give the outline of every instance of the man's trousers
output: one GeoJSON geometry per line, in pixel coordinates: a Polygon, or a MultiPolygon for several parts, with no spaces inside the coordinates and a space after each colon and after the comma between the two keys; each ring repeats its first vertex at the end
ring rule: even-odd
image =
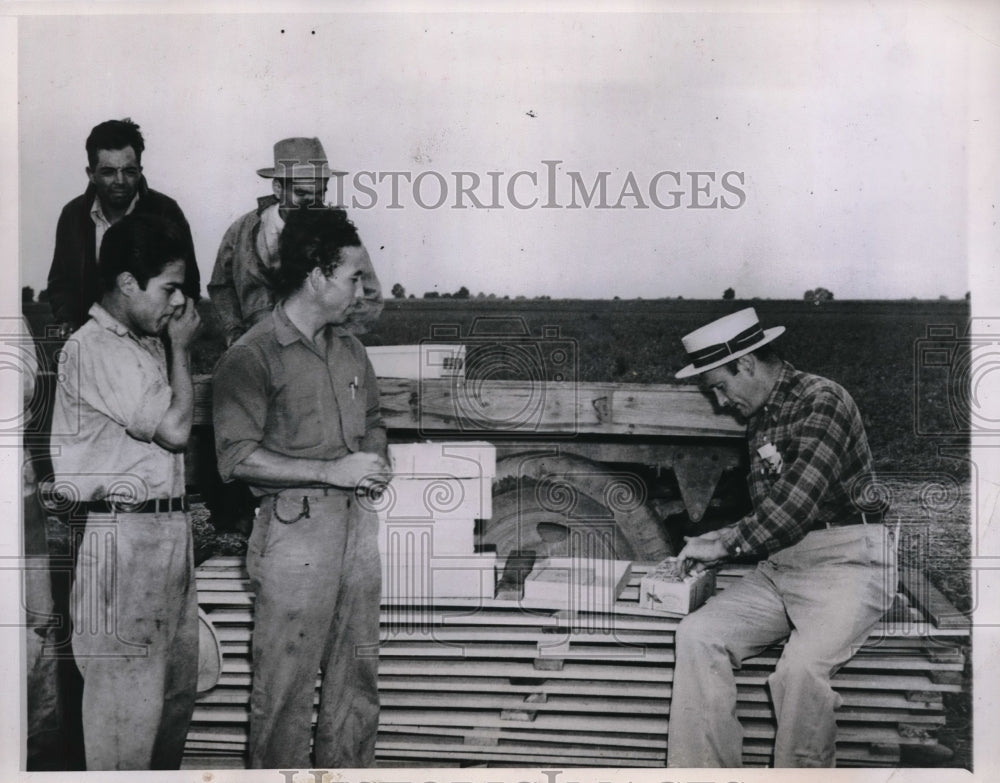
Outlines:
{"type": "Polygon", "coordinates": [[[776,669],[768,681],[777,721],[774,756],[774,767],[830,767],[835,765],[836,720],[834,712],[842,701],[830,686],[830,677],[854,654],[890,606],[897,586],[895,541],[883,524],[869,524],[812,531],[797,543],[774,554],[743,578],[680,622],[675,639],[676,658],[668,734],[668,767],[742,767],[742,728],[736,716],[737,692],[733,669],[776,642],[787,639],[776,669]]]}
{"type": "Polygon", "coordinates": [[[80,546],[71,598],[74,656],[84,680],[82,712],[87,770],[179,769],[196,695],[198,663],[198,621],[191,524],[186,512],[89,514],[80,546]]]}
{"type": "Polygon", "coordinates": [[[360,507],[352,495],[339,490],[304,490],[289,490],[263,499],[248,547],[247,566],[255,599],[252,659],[253,671],[250,736],[250,767],[255,768],[364,768],[373,766],[379,711],[377,682],[381,575],[375,514],[360,507]],[[321,672],[322,680],[315,736],[315,759],[309,760],[316,680],[321,672]]]}

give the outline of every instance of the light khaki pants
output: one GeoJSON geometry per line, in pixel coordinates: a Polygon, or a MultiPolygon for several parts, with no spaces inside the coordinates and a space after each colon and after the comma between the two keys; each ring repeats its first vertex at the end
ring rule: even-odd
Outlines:
{"type": "Polygon", "coordinates": [[[830,677],[851,658],[890,606],[897,586],[895,547],[889,530],[880,523],[815,531],[760,563],[756,569],[680,622],[675,639],[676,658],[668,732],[668,767],[741,767],[743,730],[736,715],[737,697],[734,669],[775,642],[786,640],[780,660],[768,681],[777,721],[773,763],[775,767],[831,767],[835,765],[836,722],[834,713],[842,701],[830,686],[830,677]]]}
{"type": "Polygon", "coordinates": [[[364,768],[373,766],[379,714],[378,655],[381,579],[376,516],[360,507],[348,492],[289,490],[263,500],[248,547],[247,567],[255,594],[249,765],[254,768],[364,768]],[[317,675],[321,673],[322,685],[316,722],[314,758],[310,753],[317,675]]]}
{"type": "Polygon", "coordinates": [[[196,694],[198,662],[198,623],[191,526],[187,512],[159,514],[89,514],[80,546],[71,597],[74,657],[84,680],[82,713],[87,770],[179,769],[196,694]]]}

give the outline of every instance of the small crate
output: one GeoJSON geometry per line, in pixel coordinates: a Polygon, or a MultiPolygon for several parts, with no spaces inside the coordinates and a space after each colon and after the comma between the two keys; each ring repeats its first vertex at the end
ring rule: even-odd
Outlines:
{"type": "Polygon", "coordinates": [[[544,605],[582,611],[607,611],[612,609],[616,601],[628,583],[631,572],[631,562],[590,558],[566,557],[549,557],[539,561],[524,581],[523,600],[527,603],[537,602],[544,605]]]}
{"type": "Polygon", "coordinates": [[[640,607],[674,614],[686,615],[700,607],[714,593],[716,584],[715,572],[709,569],[697,574],[681,574],[676,558],[671,557],[662,561],[640,580],[640,607]]]}

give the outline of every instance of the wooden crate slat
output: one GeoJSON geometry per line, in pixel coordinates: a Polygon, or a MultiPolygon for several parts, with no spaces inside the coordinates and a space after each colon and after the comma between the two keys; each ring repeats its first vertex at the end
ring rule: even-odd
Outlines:
{"type": "Polygon", "coordinates": [[[912,569],[902,568],[900,572],[900,580],[903,588],[910,600],[929,617],[936,627],[944,629],[955,629],[968,630],[972,627],[968,617],[957,610],[934,585],[930,583],[926,576],[912,569]]]}
{"type": "MultiPolygon", "coordinates": [[[[659,766],[663,763],[671,687],[674,633],[680,619],[640,609],[627,592],[610,613],[573,612],[546,605],[473,599],[452,599],[383,605],[380,680],[382,711],[377,757],[380,764],[453,763],[463,765],[659,766]],[[558,667],[540,671],[539,663],[558,667]]],[[[942,627],[896,618],[877,627],[863,647],[831,681],[845,702],[838,714],[838,765],[893,766],[905,745],[933,745],[933,731],[945,723],[942,693],[960,691],[965,648],[953,644],[969,634],[950,605],[942,605],[912,572],[903,583],[903,596],[942,627]]],[[[222,768],[240,766],[245,752],[251,672],[252,599],[242,557],[212,558],[198,570],[199,601],[215,625],[224,655],[219,687],[198,699],[185,758],[212,759],[222,768]]],[[[777,646],[746,662],[735,674],[738,688],[737,713],[745,729],[744,763],[768,763],[775,725],[766,684],[781,652],[777,646]]],[[[722,590],[750,570],[738,564],[719,571],[722,590]]],[[[633,584],[651,564],[633,564],[633,584]]]]}

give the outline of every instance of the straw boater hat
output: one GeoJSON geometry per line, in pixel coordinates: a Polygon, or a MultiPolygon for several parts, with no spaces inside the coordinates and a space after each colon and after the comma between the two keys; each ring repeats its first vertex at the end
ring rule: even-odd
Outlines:
{"type": "Polygon", "coordinates": [[[682,342],[691,363],[676,373],[675,377],[684,378],[705,372],[727,363],[773,341],[785,331],[784,326],[762,329],[754,308],[746,308],[718,319],[684,336],[682,342]]]}
{"type": "Polygon", "coordinates": [[[257,170],[258,175],[265,178],[292,179],[328,179],[334,174],[342,175],[347,172],[331,171],[324,148],[318,138],[293,137],[279,141],[274,146],[274,166],[257,170]]]}

